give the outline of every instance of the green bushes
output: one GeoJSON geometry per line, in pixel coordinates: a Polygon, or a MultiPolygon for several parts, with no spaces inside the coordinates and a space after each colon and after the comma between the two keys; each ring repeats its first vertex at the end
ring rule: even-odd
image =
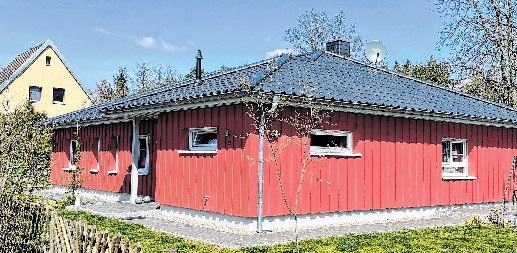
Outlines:
{"type": "Polygon", "coordinates": [[[12,112],[0,113],[0,184],[3,194],[22,195],[26,192],[32,191],[34,186],[39,185],[45,185],[49,184],[49,176],[51,160],[52,138],[53,133],[51,128],[38,123],[47,118],[45,114],[40,112],[35,111],[31,103],[26,102],[17,106],[12,112]]]}

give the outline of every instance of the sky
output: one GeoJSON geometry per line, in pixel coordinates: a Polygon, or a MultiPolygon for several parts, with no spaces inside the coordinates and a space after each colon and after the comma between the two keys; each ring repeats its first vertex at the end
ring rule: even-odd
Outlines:
{"type": "Polygon", "coordinates": [[[401,63],[408,59],[414,62],[423,62],[431,56],[447,58],[447,50],[438,51],[435,46],[439,40],[438,34],[443,28],[443,18],[434,10],[435,6],[427,0],[339,0],[327,1],[281,0],[277,1],[267,0],[254,1],[236,0],[143,1],[129,0],[37,0],[0,0],[0,66],[5,67],[12,59],[30,48],[51,39],[88,89],[94,89],[96,83],[103,79],[111,83],[120,66],[125,66],[131,74],[137,63],[147,61],[153,65],[172,65],[179,74],[186,74],[196,63],[197,49],[202,50],[204,70],[209,72],[217,70],[222,66],[235,67],[264,60],[269,52],[288,47],[283,40],[285,30],[295,26],[299,15],[311,9],[326,12],[330,18],[343,10],[348,24],[355,24],[357,34],[367,40],[381,40],[388,50],[385,60],[391,68],[396,60],[401,63]]]}

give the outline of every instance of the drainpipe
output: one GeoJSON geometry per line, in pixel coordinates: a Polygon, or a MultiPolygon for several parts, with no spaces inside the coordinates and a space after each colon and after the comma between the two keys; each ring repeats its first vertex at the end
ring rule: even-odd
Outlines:
{"type": "Polygon", "coordinates": [[[138,188],[138,170],[139,148],[139,126],[140,120],[137,116],[133,120],[133,133],[132,158],[131,181],[131,188],[130,203],[135,204],[137,196],[138,188]]]}
{"type": "MultiPolygon", "coordinates": [[[[264,112],[261,116],[259,131],[259,172],[258,181],[259,179],[258,186],[258,213],[257,230],[258,234],[262,232],[263,212],[262,214],[263,208],[263,175],[264,153],[264,142],[265,120],[265,115],[264,112]]],[[[278,105],[279,97],[274,95],[273,100],[272,108],[266,113],[270,114],[273,113],[276,109],[278,105]]]]}
{"type": "Polygon", "coordinates": [[[264,125],[265,123],[264,114],[262,114],[260,122],[259,135],[259,172],[258,181],[259,179],[258,186],[258,215],[257,232],[260,233],[262,232],[262,221],[263,199],[263,175],[264,153],[264,125]]]}

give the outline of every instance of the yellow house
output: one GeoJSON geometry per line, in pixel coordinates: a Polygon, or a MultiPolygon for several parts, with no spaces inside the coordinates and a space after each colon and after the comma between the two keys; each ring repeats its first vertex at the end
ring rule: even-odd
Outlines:
{"type": "Polygon", "coordinates": [[[24,100],[32,101],[36,110],[47,112],[48,117],[52,117],[83,108],[91,105],[91,101],[88,95],[88,91],[62,55],[50,39],[45,42],[19,55],[4,68],[0,73],[0,100],[3,106],[3,111],[11,111],[24,100]]]}

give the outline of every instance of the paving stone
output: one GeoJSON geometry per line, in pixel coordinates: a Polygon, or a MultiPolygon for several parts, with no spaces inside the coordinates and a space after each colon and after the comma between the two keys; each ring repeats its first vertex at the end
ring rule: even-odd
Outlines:
{"type": "MultiPolygon", "coordinates": [[[[142,225],[160,231],[186,238],[226,247],[235,248],[288,243],[293,241],[295,236],[293,229],[288,230],[259,233],[239,231],[225,229],[215,225],[211,227],[198,222],[183,220],[175,220],[161,215],[160,205],[155,203],[133,204],[126,202],[100,202],[93,204],[67,207],[70,209],[86,211],[105,216],[119,219],[123,221],[142,225]]],[[[348,224],[336,226],[324,226],[299,230],[299,239],[325,238],[335,236],[342,236],[348,234],[355,234],[394,231],[408,229],[416,229],[434,227],[459,225],[467,218],[474,216],[487,217],[491,209],[502,205],[488,205],[472,208],[462,208],[438,211],[436,216],[413,219],[390,221],[368,222],[357,224],[348,224]]],[[[517,206],[507,205],[508,217],[513,225],[517,214],[517,206]]],[[[46,194],[55,199],[56,195],[46,194]]]]}

